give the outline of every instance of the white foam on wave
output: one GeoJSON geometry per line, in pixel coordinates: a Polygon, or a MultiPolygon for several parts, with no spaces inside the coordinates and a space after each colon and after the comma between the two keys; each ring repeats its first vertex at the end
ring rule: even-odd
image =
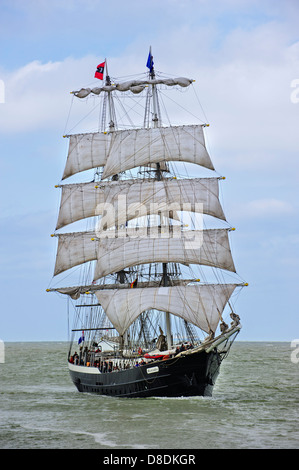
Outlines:
{"type": "Polygon", "coordinates": [[[68,430],[60,428],[52,428],[41,426],[42,427],[35,426],[31,426],[28,424],[23,424],[19,426],[27,430],[38,432],[66,434],[71,434],[79,436],[81,435],[89,436],[94,439],[95,443],[99,444],[105,448],[122,448],[141,449],[145,449],[150,447],[148,446],[139,444],[129,443],[131,444],[125,443],[121,444],[115,440],[109,438],[110,433],[96,432],[90,432],[78,430],[68,430]]]}

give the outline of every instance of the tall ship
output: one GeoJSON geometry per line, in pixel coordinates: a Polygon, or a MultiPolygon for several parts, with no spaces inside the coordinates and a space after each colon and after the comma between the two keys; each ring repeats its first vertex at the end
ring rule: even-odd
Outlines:
{"type": "Polygon", "coordinates": [[[62,193],[56,229],[52,236],[58,239],[54,275],[49,290],[67,298],[69,322],[73,316],[68,355],[68,366],[71,379],[79,391],[119,397],[153,397],[210,396],[222,363],[241,328],[240,319],[234,308],[235,298],[245,284],[237,274],[230,247],[230,232],[235,229],[227,222],[219,197],[219,188],[224,178],[216,172],[205,144],[205,132],[209,124],[186,112],[185,104],[179,104],[178,112],[174,110],[175,94],[190,104],[189,92],[193,88],[192,103],[200,106],[192,79],[184,77],[170,77],[155,70],[151,48],[146,65],[148,70],[136,77],[123,80],[108,75],[107,60],[98,66],[95,76],[101,86],[73,91],[73,99],[85,101],[92,98],[100,108],[97,131],[65,135],[69,141],[66,163],[61,183],[57,186],[62,193]],[[164,105],[169,92],[169,109],[164,105]]]}

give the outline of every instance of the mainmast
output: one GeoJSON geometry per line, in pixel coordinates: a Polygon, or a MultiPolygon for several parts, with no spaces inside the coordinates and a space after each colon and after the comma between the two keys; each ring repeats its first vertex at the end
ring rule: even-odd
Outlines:
{"type": "MultiPolygon", "coordinates": [[[[159,105],[156,83],[151,83],[151,94],[147,95],[152,98],[153,106],[153,115],[152,120],[154,128],[158,128],[161,124],[160,110],[159,105]]],[[[171,322],[170,313],[165,311],[166,335],[167,346],[170,350],[172,345],[171,322]]],[[[149,54],[147,64],[146,64],[149,69],[149,79],[154,81],[156,77],[155,74],[153,58],[151,49],[151,45],[150,47],[149,54]]],[[[167,287],[169,284],[168,268],[167,263],[162,263],[162,283],[163,287],[167,287]]],[[[163,175],[159,162],[156,165],[156,177],[159,182],[163,179],[163,175]]],[[[162,216],[160,215],[159,225],[162,226],[162,216]]],[[[147,101],[149,107],[148,111],[150,111],[150,98],[147,101]]],[[[145,121],[146,119],[147,110],[145,110],[145,121]]]]}

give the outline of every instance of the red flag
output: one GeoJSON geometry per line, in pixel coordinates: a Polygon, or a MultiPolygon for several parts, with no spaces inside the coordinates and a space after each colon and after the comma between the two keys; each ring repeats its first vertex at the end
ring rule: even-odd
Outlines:
{"type": "Polygon", "coordinates": [[[94,77],[99,79],[102,80],[103,80],[104,69],[105,67],[105,62],[102,63],[97,66],[97,71],[96,69],[95,75],[94,77]]]}

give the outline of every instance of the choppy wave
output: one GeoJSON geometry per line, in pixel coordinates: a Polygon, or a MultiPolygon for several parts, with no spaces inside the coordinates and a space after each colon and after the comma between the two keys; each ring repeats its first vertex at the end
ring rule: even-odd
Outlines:
{"type": "Polygon", "coordinates": [[[0,447],[14,449],[20,448],[103,449],[178,449],[231,448],[235,449],[258,448],[297,448],[299,444],[298,419],[298,380],[299,364],[292,363],[290,343],[235,343],[227,359],[223,362],[212,398],[195,397],[182,398],[122,399],[78,393],[71,382],[66,365],[67,344],[57,343],[6,343],[6,363],[0,365],[0,447]]]}

